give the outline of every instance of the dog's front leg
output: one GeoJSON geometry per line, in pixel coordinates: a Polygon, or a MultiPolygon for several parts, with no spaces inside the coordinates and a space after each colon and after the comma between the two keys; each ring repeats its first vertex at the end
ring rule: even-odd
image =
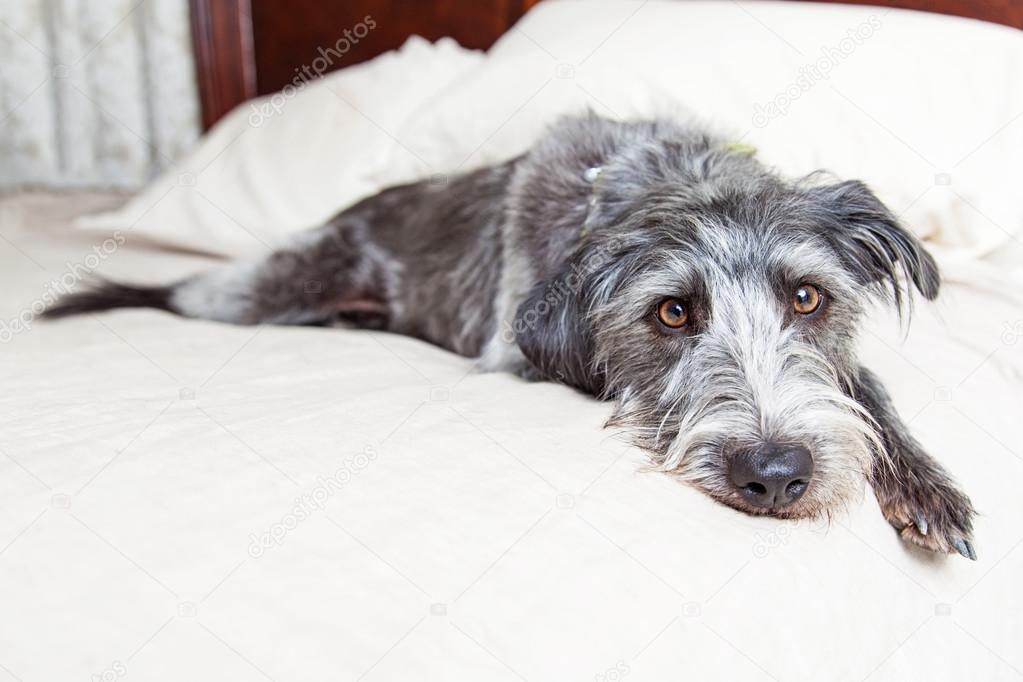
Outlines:
{"type": "Polygon", "coordinates": [[[885,518],[898,530],[904,539],[932,551],[949,553],[955,551],[975,561],[976,555],[972,542],[972,519],[975,514],[971,501],[954,483],[947,472],[913,437],[896,412],[886,390],[878,378],[862,367],[856,384],[856,398],[869,412],[880,427],[880,434],[888,456],[876,455],[870,476],[870,481],[885,518]]]}

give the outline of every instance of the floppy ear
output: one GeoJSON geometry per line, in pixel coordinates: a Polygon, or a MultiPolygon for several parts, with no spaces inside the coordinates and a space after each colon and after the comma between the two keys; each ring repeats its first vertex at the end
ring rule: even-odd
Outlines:
{"type": "Polygon", "coordinates": [[[586,320],[586,308],[583,298],[584,275],[569,263],[556,276],[536,284],[517,310],[514,324],[515,340],[525,356],[544,378],[566,384],[598,396],[602,393],[605,383],[603,373],[593,367],[592,337],[586,320]]]}
{"type": "Polygon", "coordinates": [[[900,224],[898,220],[864,183],[857,181],[847,181],[810,190],[824,204],[824,209],[833,220],[827,235],[836,245],[842,258],[853,273],[865,285],[877,284],[890,286],[895,306],[901,308],[903,292],[897,275],[900,270],[925,298],[932,300],[937,296],[940,286],[940,275],[934,260],[919,241],[900,224]]]}

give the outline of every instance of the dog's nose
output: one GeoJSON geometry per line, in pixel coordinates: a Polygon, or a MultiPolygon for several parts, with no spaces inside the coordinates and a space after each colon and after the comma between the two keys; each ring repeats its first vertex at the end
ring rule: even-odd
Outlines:
{"type": "Polygon", "coordinates": [[[730,462],[729,476],[741,496],[753,506],[768,509],[780,509],[791,505],[804,494],[809,485],[813,471],[813,459],[808,449],[799,445],[767,443],[756,448],[737,452],[730,462]]]}

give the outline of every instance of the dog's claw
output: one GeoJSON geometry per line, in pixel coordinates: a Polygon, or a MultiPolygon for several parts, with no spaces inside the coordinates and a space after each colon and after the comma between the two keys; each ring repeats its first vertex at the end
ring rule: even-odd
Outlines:
{"type": "Polygon", "coordinates": [[[928,524],[927,520],[921,512],[916,512],[914,516],[915,518],[915,524],[917,528],[922,535],[926,536],[928,532],[928,524]]]}
{"type": "Polygon", "coordinates": [[[977,557],[976,553],[970,542],[960,538],[955,538],[952,542],[953,547],[963,556],[971,560],[976,561],[977,557]]]}
{"type": "Polygon", "coordinates": [[[977,555],[971,539],[973,508],[965,497],[957,504],[931,510],[919,500],[912,500],[908,503],[895,498],[895,502],[887,501],[882,507],[885,517],[899,532],[901,537],[907,541],[930,551],[944,553],[957,553],[976,562],[977,555]]]}

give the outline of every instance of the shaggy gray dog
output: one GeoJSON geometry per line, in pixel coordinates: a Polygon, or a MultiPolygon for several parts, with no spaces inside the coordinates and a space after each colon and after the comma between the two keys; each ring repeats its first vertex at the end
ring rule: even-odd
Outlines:
{"type": "Polygon", "coordinates": [[[616,403],[612,423],[628,430],[659,467],[692,483],[714,498],[743,512],[797,519],[829,515],[853,499],[869,479],[886,518],[911,542],[937,552],[958,552],[972,559],[972,504],[901,423],[878,379],[858,363],[853,349],[860,319],[875,298],[902,309],[909,307],[908,281],[928,300],[938,295],[940,279],[933,259],[862,182],[823,184],[817,176],[792,183],[760,164],[748,149],[666,121],[619,123],[591,116],[561,120],[524,156],[442,182],[422,182],[391,188],[358,203],[264,258],[221,267],[166,287],[132,287],[109,283],[73,295],[49,312],[53,316],[127,306],[153,306],[186,316],[242,324],[345,324],[415,336],[469,357],[478,357],[482,367],[567,384],[616,403]]]}

